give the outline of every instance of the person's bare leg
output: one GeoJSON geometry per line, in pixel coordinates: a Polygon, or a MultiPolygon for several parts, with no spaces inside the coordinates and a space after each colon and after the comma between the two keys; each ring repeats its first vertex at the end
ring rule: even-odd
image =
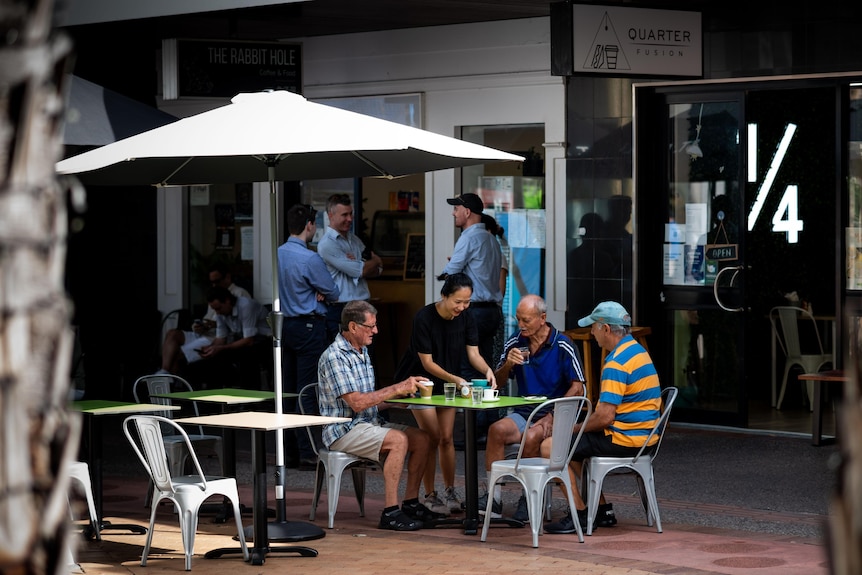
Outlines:
{"type": "MultiPolygon", "coordinates": [[[[419,427],[429,435],[430,443],[425,463],[423,481],[425,489],[425,493],[429,494],[435,490],[435,480],[437,464],[437,448],[440,442],[440,427],[437,415],[437,409],[423,409],[421,410],[412,410],[415,418],[419,427]]],[[[447,411],[455,411],[447,409],[447,411]]]]}
{"type": "Polygon", "coordinates": [[[171,329],[166,334],[162,349],[162,369],[174,374],[178,374],[181,364],[182,353],[181,348],[185,343],[185,336],[183,330],[171,329]]]}
{"type": "Polygon", "coordinates": [[[429,436],[420,429],[409,427],[403,432],[407,436],[408,448],[410,455],[408,462],[408,474],[404,497],[405,500],[418,498],[419,486],[421,483],[427,460],[427,456],[429,451],[433,453],[437,450],[431,450],[429,436]]]}
{"type": "Polygon", "coordinates": [[[384,479],[384,491],[385,507],[390,507],[398,505],[398,488],[404,465],[405,458],[408,452],[408,438],[406,434],[398,430],[392,429],[385,436],[381,448],[381,455],[385,455],[382,468],[384,479]]]}
{"type": "Polygon", "coordinates": [[[490,471],[492,463],[503,459],[505,452],[505,446],[517,443],[521,441],[521,435],[514,421],[510,417],[505,417],[492,424],[489,428],[486,442],[485,463],[486,471],[490,471]]]}
{"type": "Polygon", "coordinates": [[[455,416],[456,410],[449,408],[437,408],[437,414],[439,435],[439,459],[444,488],[453,487],[455,478],[455,450],[453,436],[455,416]]]}
{"type": "MultiPolygon", "coordinates": [[[[582,463],[571,461],[568,469],[572,488],[573,499],[577,510],[584,510],[586,506],[579,492],[579,481],[582,471],[582,463]]],[[[540,450],[541,457],[547,458],[550,457],[553,437],[549,437],[542,442],[540,450]]],[[[559,486],[564,496],[566,495],[564,486],[561,483],[559,486]]]]}

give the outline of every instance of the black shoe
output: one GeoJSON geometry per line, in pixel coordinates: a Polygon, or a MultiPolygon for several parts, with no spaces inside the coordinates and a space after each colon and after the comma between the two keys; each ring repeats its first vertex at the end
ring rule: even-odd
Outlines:
{"type": "Polygon", "coordinates": [[[414,531],[422,528],[422,522],[411,518],[404,513],[401,509],[396,509],[388,513],[384,511],[381,516],[378,528],[399,531],[414,531]]]}
{"type": "MultiPolygon", "coordinates": [[[[549,534],[566,534],[575,533],[576,531],[571,512],[568,512],[560,521],[546,524],[544,527],[545,532],[549,534]]],[[[587,518],[587,510],[578,510],[577,512],[579,522],[583,532],[586,530],[587,518]]]]}
{"type": "Polygon", "coordinates": [[[298,465],[298,470],[303,471],[315,471],[317,468],[317,463],[318,463],[316,459],[306,458],[302,458],[298,465]]]}
{"type": "Polygon", "coordinates": [[[447,516],[441,513],[435,512],[431,510],[423,504],[415,500],[414,502],[402,504],[401,510],[405,515],[421,523],[433,522],[444,518],[447,516]]]}
{"type": "Polygon", "coordinates": [[[597,514],[594,523],[594,527],[611,527],[617,524],[617,520],[611,503],[607,503],[598,505],[597,514]]]}

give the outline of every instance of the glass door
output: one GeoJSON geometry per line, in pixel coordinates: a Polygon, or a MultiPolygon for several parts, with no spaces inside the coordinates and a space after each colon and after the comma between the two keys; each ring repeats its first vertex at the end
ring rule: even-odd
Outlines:
{"type": "MultiPolygon", "coordinates": [[[[689,421],[748,427],[757,419],[775,420],[775,396],[783,381],[783,354],[774,340],[769,315],[773,306],[794,305],[812,310],[820,322],[820,335],[828,349],[831,343],[836,291],[836,131],[835,88],[768,90],[692,96],[667,96],[664,101],[667,123],[666,183],[667,199],[663,233],[661,299],[666,329],[662,343],[663,380],[680,388],[679,417],[689,421]]],[[[807,409],[805,392],[792,370],[788,379],[784,411],[807,409]]]]}

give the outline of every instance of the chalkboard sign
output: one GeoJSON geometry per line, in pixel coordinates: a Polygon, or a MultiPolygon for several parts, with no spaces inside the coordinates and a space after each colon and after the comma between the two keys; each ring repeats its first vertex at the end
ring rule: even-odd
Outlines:
{"type": "Polygon", "coordinates": [[[404,262],[404,280],[423,280],[425,276],[425,234],[408,234],[404,262]]]}

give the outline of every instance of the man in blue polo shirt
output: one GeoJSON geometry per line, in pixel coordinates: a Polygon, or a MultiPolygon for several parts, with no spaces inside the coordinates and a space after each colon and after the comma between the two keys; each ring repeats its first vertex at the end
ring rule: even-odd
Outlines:
{"type": "MultiPolygon", "coordinates": [[[[536,295],[525,295],[518,304],[516,314],[519,330],[506,341],[495,374],[498,382],[506,381],[513,372],[518,386],[518,395],[525,396],[531,395],[544,396],[550,399],[583,394],[585,378],[579,351],[571,340],[547,321],[547,306],[544,300],[536,295]],[[528,354],[521,352],[525,348],[530,349],[528,354]]],[[[526,421],[535,406],[519,406],[510,414],[491,425],[488,432],[485,458],[486,472],[490,472],[492,462],[505,458],[505,446],[521,442],[523,437],[525,458],[539,456],[542,441],[551,436],[553,425],[553,415],[549,411],[535,419],[525,436],[526,421]]],[[[522,494],[513,518],[524,522],[528,521],[526,499],[522,494]]],[[[494,486],[493,517],[500,517],[502,510],[500,484],[494,486]]],[[[487,503],[487,493],[479,501],[480,513],[484,513],[487,503]]]]}

